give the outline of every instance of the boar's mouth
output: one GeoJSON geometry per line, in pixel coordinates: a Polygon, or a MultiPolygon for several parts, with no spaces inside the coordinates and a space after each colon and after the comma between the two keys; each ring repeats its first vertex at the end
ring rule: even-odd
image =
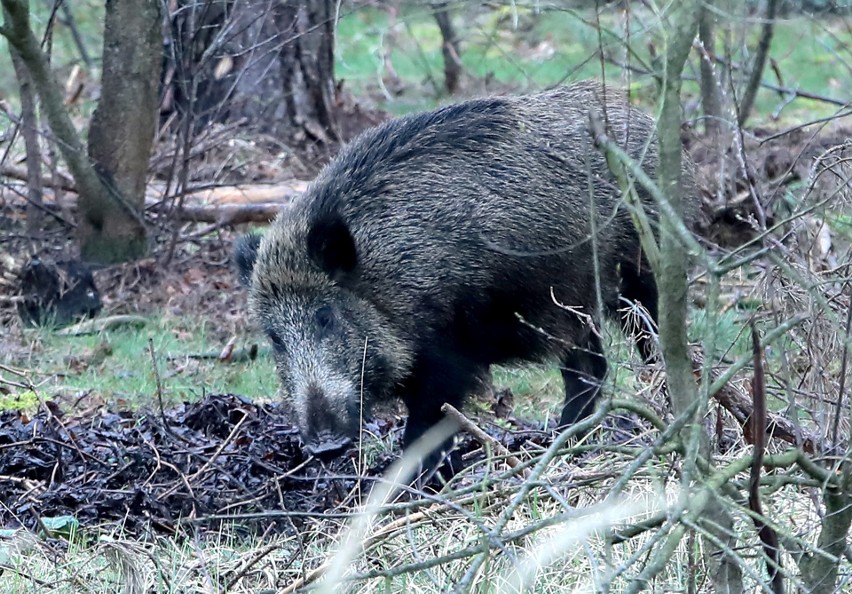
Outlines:
{"type": "Polygon", "coordinates": [[[314,436],[310,441],[306,442],[304,448],[310,454],[318,457],[327,458],[335,457],[339,455],[353,442],[349,436],[333,435],[329,433],[314,436]]]}

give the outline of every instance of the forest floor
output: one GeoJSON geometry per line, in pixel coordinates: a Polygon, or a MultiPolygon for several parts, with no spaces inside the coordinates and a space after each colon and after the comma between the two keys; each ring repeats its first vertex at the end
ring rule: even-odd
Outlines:
{"type": "MultiPolygon", "coordinates": [[[[46,261],[64,260],[74,249],[70,228],[54,221],[44,235],[35,239],[25,232],[24,200],[7,186],[0,195],[0,322],[0,410],[0,537],[12,538],[21,526],[48,536],[48,547],[61,549],[69,535],[100,526],[124,537],[150,539],[160,535],[190,539],[227,530],[230,535],[297,535],[317,526],[319,519],[343,517],[358,506],[398,456],[404,410],[391,406],[365,424],[366,442],[330,462],[306,457],[286,407],[277,400],[274,366],[247,313],[245,295],[230,266],[231,243],[245,229],[155,220],[155,248],[146,260],[99,269],[93,274],[103,301],[102,317],[124,314],[143,316],[145,326],[112,328],[83,335],[63,335],[48,329],[25,328],[17,315],[18,271],[34,253],[46,261]],[[177,246],[166,263],[171,240],[177,246]]],[[[782,217],[786,193],[807,184],[820,157],[850,136],[848,129],[834,126],[793,130],[761,143],[779,131],[751,130],[746,147],[752,178],[734,172],[724,185],[718,184],[720,157],[698,137],[691,142],[705,214],[697,228],[708,245],[729,250],[751,238],[757,218],[749,184],[764,198],[762,215],[772,221],[782,217]]],[[[511,452],[528,454],[546,450],[554,441],[551,420],[559,405],[558,375],[551,372],[534,375],[498,374],[489,398],[475,402],[469,411],[475,423],[511,452]]],[[[814,215],[813,255],[827,267],[849,243],[850,222],[840,210],[814,215]]],[[[629,415],[607,419],[589,443],[611,446],[651,444],[651,427],[629,415]]],[[[462,432],[459,448],[470,471],[452,485],[459,492],[481,485],[494,465],[491,449],[462,432]]],[[[573,459],[577,471],[598,479],[609,476],[611,461],[596,447],[573,459]]],[[[293,174],[263,163],[259,152],[253,171],[243,184],[277,183],[293,174]]],[[[736,342],[752,306],[739,286],[728,320],[736,342]]],[[[718,445],[727,449],[744,445],[739,427],[728,417],[718,445]]],[[[646,380],[656,371],[634,362],[627,369],[626,392],[632,391],[636,376],[646,380]]],[[[660,409],[663,405],[658,383],[652,390],[640,390],[642,400],[660,409]]],[[[398,504],[416,496],[413,492],[395,499],[398,504]]]]}
{"type": "MultiPolygon", "coordinates": [[[[44,260],[58,260],[73,252],[73,237],[58,223],[40,240],[28,236],[23,225],[24,201],[9,191],[3,193],[1,214],[5,231],[0,253],[6,274],[0,356],[5,379],[0,391],[5,408],[0,425],[0,487],[8,495],[0,514],[0,524],[19,523],[33,527],[45,515],[71,514],[86,522],[123,519],[126,528],[153,525],[175,532],[179,517],[262,511],[275,505],[318,512],[342,504],[356,479],[349,477],[336,491],[327,491],[320,469],[346,476],[366,467],[352,463],[356,450],[332,465],[306,460],[298,446],[299,439],[284,407],[275,400],[275,378],[269,358],[247,315],[245,291],[239,286],[230,265],[230,246],[235,235],[232,229],[219,229],[197,237],[198,224],[177,228],[177,247],[168,265],[162,262],[171,235],[161,231],[156,251],[146,260],[96,270],[95,279],[103,301],[103,315],[140,314],[155,321],[140,333],[158,340],[137,340],[122,350],[124,329],[86,336],[56,338],[48,331],[23,328],[15,310],[14,272],[35,252],[44,260]],[[122,374],[147,376],[134,388],[117,389],[105,376],[119,376],[119,386],[122,374]],[[260,341],[262,363],[232,358],[233,349],[245,354],[260,341]],[[302,473],[287,485],[288,500],[281,500],[281,477],[290,476],[297,467],[302,473]],[[110,366],[110,359],[134,359],[137,365],[125,371],[110,366]],[[234,379],[247,374],[268,376],[249,385],[234,379]],[[238,492],[251,504],[237,505],[238,492]],[[261,398],[256,405],[246,397],[261,398]],[[197,382],[196,389],[182,387],[197,382]]],[[[756,140],[748,153],[763,195],[808,178],[814,158],[849,135],[839,127],[815,135],[803,129],[761,145],[756,140]]],[[[752,203],[741,198],[748,185],[744,177],[732,179],[722,208],[716,197],[719,188],[710,186],[719,166],[715,155],[697,141],[692,151],[698,166],[705,217],[702,223],[705,238],[729,246],[748,237],[752,203]]],[[[552,437],[544,428],[547,416],[524,421],[504,412],[502,426],[488,419],[486,425],[508,446],[536,431],[539,446],[552,437]]],[[[394,410],[368,428],[379,439],[395,445],[402,422],[401,410],[394,410]]],[[[368,464],[366,476],[381,474],[396,448],[392,445],[368,464]]],[[[769,136],[769,131],[755,131],[755,138],[769,136]]],[[[469,436],[463,448],[474,449],[469,436]]],[[[838,217],[835,227],[846,222],[838,217]]]]}

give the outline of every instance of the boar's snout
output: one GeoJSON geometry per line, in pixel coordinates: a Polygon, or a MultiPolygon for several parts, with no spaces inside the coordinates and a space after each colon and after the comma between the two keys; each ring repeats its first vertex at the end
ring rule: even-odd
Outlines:
{"type": "Polygon", "coordinates": [[[303,431],[304,447],[307,452],[313,455],[325,457],[332,457],[342,452],[342,450],[352,443],[352,436],[355,428],[345,412],[342,417],[338,407],[332,406],[323,390],[312,384],[307,392],[307,417],[303,431]]]}

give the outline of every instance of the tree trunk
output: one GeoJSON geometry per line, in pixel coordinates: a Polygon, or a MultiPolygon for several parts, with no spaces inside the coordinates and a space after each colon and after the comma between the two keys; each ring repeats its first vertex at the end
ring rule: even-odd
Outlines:
{"type": "Polygon", "coordinates": [[[704,53],[699,56],[700,64],[700,81],[702,101],[704,116],[704,128],[707,136],[716,137],[722,129],[722,103],[719,82],[715,74],[715,14],[703,4],[699,17],[699,38],[703,46],[704,53]]]}
{"type": "Polygon", "coordinates": [[[154,135],[158,101],[158,83],[162,57],[162,32],[161,3],[157,0],[134,1],[126,0],[108,0],[106,5],[101,96],[90,126],[88,153],[107,191],[82,203],[79,230],[82,259],[106,263],[130,260],[143,256],[147,252],[146,233],[142,217],[147,168],[154,135]]]}
{"type": "Polygon", "coordinates": [[[43,219],[42,202],[42,195],[43,187],[41,173],[41,156],[38,138],[38,123],[34,95],[30,75],[17,51],[10,45],[10,55],[19,87],[21,106],[21,124],[19,128],[24,139],[27,169],[27,205],[26,209],[27,229],[30,234],[36,234],[41,228],[43,219]]]}
{"type": "MultiPolygon", "coordinates": [[[[682,473],[683,493],[689,493],[700,473],[695,460],[698,454],[710,461],[709,441],[701,423],[707,405],[706,401],[695,407],[698,395],[687,339],[688,254],[678,238],[677,227],[682,222],[663,215],[660,222],[660,267],[655,271],[659,292],[659,335],[666,371],[668,391],[675,417],[691,415],[691,420],[681,432],[682,442],[687,445],[682,473]]],[[[681,126],[682,119],[681,90],[683,69],[699,26],[701,4],[696,0],[684,0],[673,8],[665,62],[662,104],[658,123],[660,162],[658,173],[660,187],[680,219],[687,210],[687,200],[683,181],[681,126]]],[[[719,547],[710,539],[703,542],[714,592],[741,592],[743,588],[741,569],[728,553],[735,544],[732,517],[719,496],[710,498],[702,514],[705,530],[724,545],[719,547]]]]}
{"type": "Polygon", "coordinates": [[[434,5],[434,17],[442,34],[442,49],[445,77],[445,86],[447,93],[452,95],[457,91],[461,74],[460,45],[456,32],[453,26],[447,2],[439,2],[434,5]]]}
{"type": "Polygon", "coordinates": [[[335,17],[334,3],[330,0],[284,0],[277,8],[275,18],[283,38],[279,56],[289,123],[294,128],[303,130],[310,137],[325,144],[341,140],[335,112],[334,42],[335,26],[335,17]]]}
{"type": "Polygon", "coordinates": [[[278,25],[274,17],[279,3],[275,0],[244,0],[233,12],[235,39],[225,41],[246,49],[242,58],[236,61],[234,90],[229,100],[227,112],[230,119],[244,119],[262,132],[277,134],[285,121],[286,103],[284,99],[284,87],[279,56],[275,48],[280,48],[282,37],[278,30],[278,25]]]}
{"type": "Polygon", "coordinates": [[[178,111],[181,117],[187,117],[188,106],[192,106],[192,116],[197,125],[203,126],[211,122],[243,121],[257,130],[300,143],[307,141],[325,148],[345,139],[349,131],[341,128],[339,118],[339,96],[334,74],[334,51],[336,3],[331,0],[242,0],[228,4],[225,10],[223,0],[215,0],[212,8],[200,0],[180,0],[172,15],[171,51],[163,83],[166,88],[165,112],[178,111]],[[203,3],[204,10],[194,8],[203,3]]]}
{"type": "Polygon", "coordinates": [[[145,229],[142,219],[145,177],[149,150],[153,139],[158,75],[162,53],[160,3],[156,0],[132,3],[127,0],[108,0],[106,9],[103,86],[89,141],[90,147],[89,159],[64,106],[62,92],[51,71],[45,55],[30,27],[29,6],[27,0],[0,0],[5,12],[0,32],[16,50],[25,64],[41,102],[42,110],[77,186],[81,216],[78,227],[82,259],[100,263],[111,263],[138,258],[146,252],[145,229]]]}
{"type": "MultiPolygon", "coordinates": [[[[813,552],[800,558],[799,565],[806,591],[816,593],[830,593],[837,592],[836,586],[840,562],[846,552],[850,525],[852,525],[852,488],[846,475],[841,488],[835,492],[825,487],[822,495],[825,507],[825,513],[820,522],[820,531],[817,543],[819,553],[813,552]]],[[[844,476],[848,471],[848,461],[844,466],[844,476]]]]}
{"type": "Polygon", "coordinates": [[[768,0],[767,7],[767,13],[763,25],[750,76],[740,107],[738,120],[740,127],[744,125],[750,114],[759,89],[774,31],[775,19],[777,14],[778,0],[768,0]]]}
{"type": "Polygon", "coordinates": [[[51,72],[44,53],[30,28],[28,2],[24,0],[1,0],[4,10],[4,21],[0,32],[17,52],[29,72],[32,82],[41,101],[42,112],[57,140],[57,144],[77,185],[80,196],[93,195],[103,190],[102,185],[94,171],[86,159],[82,144],[64,107],[62,93],[51,72]]]}

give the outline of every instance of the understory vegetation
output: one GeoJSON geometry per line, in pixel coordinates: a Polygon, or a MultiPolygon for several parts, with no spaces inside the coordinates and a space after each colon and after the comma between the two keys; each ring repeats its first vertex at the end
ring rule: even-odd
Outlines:
{"type": "MultiPolygon", "coordinates": [[[[849,345],[852,333],[849,270],[852,235],[852,12],[839,4],[823,11],[806,2],[719,2],[703,2],[682,77],[682,137],[694,160],[702,217],[679,246],[690,258],[687,329],[695,404],[682,412],[667,388],[667,360],[641,361],[631,341],[612,325],[601,329],[610,366],[601,404],[593,416],[561,433],[553,432],[565,393],[558,367],[548,364],[498,368],[467,405],[458,439],[464,470],[419,487],[416,453],[402,456],[399,445],[406,412],[400,403],[382,403],[365,422],[359,443],[338,460],[319,460],[302,452],[265,338],[247,314],[246,295],[231,267],[231,245],[239,234],[266,226],[245,207],[264,188],[302,188],[338,147],[301,131],[286,139],[253,121],[188,121],[163,112],[151,160],[145,213],[153,252],[142,260],[95,269],[104,309],[93,321],[120,316],[114,323],[32,328],[20,322],[17,272],[34,252],[60,260],[73,250],[75,191],[45,125],[40,130],[47,178],[65,181],[44,187],[45,228],[27,232],[20,99],[7,45],[0,40],[0,158],[0,592],[244,593],[331,592],[713,592],[724,582],[743,592],[852,592],[849,345]],[[759,87],[750,110],[740,110],[755,70],[759,87]],[[755,65],[765,42],[765,64],[755,65]]],[[[341,130],[360,129],[388,118],[483,94],[519,94],[589,77],[627,88],[630,100],[662,119],[680,7],[640,2],[343,2],[335,4],[334,69],[341,130]],[[447,35],[435,22],[437,10],[450,11],[461,75],[452,93],[446,86],[447,35]]],[[[50,40],[52,69],[65,85],[67,110],[81,132],[96,106],[104,6],[89,1],[30,4],[32,30],[50,40]]],[[[210,70],[224,80],[244,55],[224,40],[210,70]]],[[[612,169],[628,177],[629,164],[611,156],[612,169]]],[[[184,7],[218,4],[177,2],[184,7]]]]}

